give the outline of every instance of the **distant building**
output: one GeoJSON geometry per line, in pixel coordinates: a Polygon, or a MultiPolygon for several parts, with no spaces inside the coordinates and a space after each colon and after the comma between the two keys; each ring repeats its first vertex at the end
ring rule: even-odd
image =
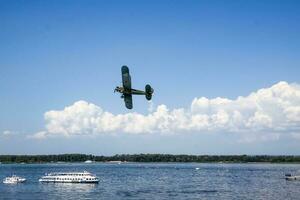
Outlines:
{"type": "Polygon", "coordinates": [[[123,162],[121,161],[107,161],[110,163],[114,163],[121,164],[123,162]]]}

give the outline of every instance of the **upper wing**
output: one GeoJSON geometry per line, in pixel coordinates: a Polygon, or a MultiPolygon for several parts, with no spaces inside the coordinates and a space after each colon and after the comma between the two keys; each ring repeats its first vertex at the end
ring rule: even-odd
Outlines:
{"type": "Polygon", "coordinates": [[[133,105],[132,100],[132,95],[130,94],[124,94],[124,99],[126,107],[126,108],[131,109],[132,109],[133,105]]]}
{"type": "Polygon", "coordinates": [[[123,66],[121,70],[122,72],[122,76],[123,88],[126,90],[131,90],[131,78],[129,72],[129,70],[127,66],[123,66]]]}

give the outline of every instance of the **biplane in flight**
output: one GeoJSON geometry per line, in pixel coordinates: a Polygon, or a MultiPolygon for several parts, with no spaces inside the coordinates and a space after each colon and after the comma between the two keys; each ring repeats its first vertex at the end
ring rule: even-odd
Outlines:
{"type": "Polygon", "coordinates": [[[132,89],[131,84],[131,77],[129,73],[129,68],[126,66],[122,66],[121,70],[122,74],[122,88],[121,86],[117,86],[114,91],[114,92],[118,92],[122,94],[121,96],[124,100],[126,108],[131,109],[133,108],[132,95],[145,95],[145,96],[147,100],[151,100],[153,92],[155,91],[153,89],[148,83],[145,87],[145,91],[140,90],[132,89]]]}

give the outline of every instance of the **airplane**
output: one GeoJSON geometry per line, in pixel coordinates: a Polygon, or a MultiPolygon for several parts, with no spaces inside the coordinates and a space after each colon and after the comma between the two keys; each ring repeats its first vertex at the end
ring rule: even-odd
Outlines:
{"type": "Polygon", "coordinates": [[[122,94],[121,97],[122,98],[124,99],[125,105],[127,109],[132,109],[133,107],[132,99],[132,95],[145,95],[145,96],[148,101],[151,100],[153,92],[155,91],[153,89],[148,83],[145,87],[145,91],[140,90],[132,89],[131,84],[131,77],[129,73],[129,69],[128,67],[124,65],[121,69],[122,75],[122,79],[123,87],[119,86],[116,87],[114,91],[114,92],[118,92],[122,94]]]}

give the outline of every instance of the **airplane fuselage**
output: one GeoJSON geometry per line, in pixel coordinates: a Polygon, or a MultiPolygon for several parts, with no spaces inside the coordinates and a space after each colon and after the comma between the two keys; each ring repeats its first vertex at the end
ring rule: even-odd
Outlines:
{"type": "Polygon", "coordinates": [[[115,91],[116,91],[123,94],[139,95],[144,95],[147,93],[144,91],[134,89],[130,88],[132,89],[125,89],[122,87],[116,87],[115,91]]]}

